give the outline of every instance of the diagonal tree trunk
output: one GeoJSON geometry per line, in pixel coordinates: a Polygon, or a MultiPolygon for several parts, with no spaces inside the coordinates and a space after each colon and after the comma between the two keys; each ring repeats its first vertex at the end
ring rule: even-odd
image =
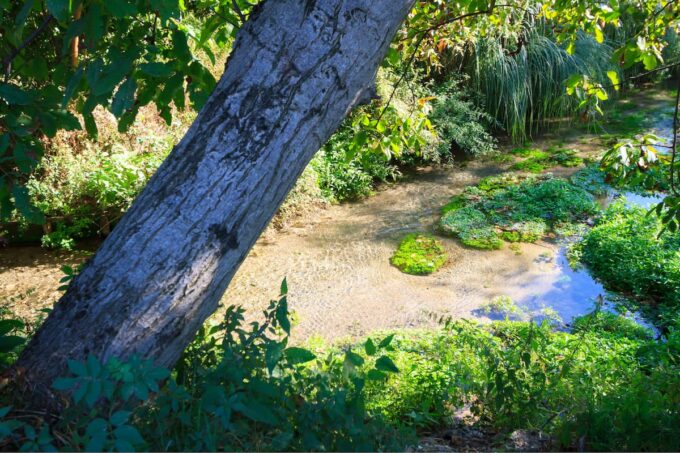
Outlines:
{"type": "Polygon", "coordinates": [[[225,72],[197,119],[84,270],[80,273],[22,354],[18,364],[32,388],[39,392],[47,391],[54,378],[65,373],[68,359],[84,360],[90,353],[102,359],[137,355],[154,359],[159,366],[171,366],[208,316],[213,313],[236,270],[309,161],[353,107],[370,97],[376,72],[397,29],[413,4],[413,0],[269,0],[257,11],[239,33],[225,72]]]}

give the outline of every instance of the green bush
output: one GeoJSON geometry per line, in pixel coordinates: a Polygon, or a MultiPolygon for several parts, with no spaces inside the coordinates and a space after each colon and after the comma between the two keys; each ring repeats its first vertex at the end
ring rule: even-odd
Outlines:
{"type": "Polygon", "coordinates": [[[572,326],[574,332],[593,331],[610,333],[614,335],[635,340],[649,340],[653,339],[653,335],[650,330],[636,323],[632,320],[617,314],[603,311],[596,311],[596,312],[583,316],[574,319],[572,326]]]}
{"type": "Polygon", "coordinates": [[[392,357],[401,371],[387,382],[368,385],[367,407],[380,413],[388,420],[431,428],[447,420],[452,409],[468,405],[479,418],[478,424],[506,434],[518,429],[541,430],[554,438],[554,447],[561,450],[576,448],[581,440],[589,450],[676,450],[680,445],[680,375],[677,362],[680,342],[669,336],[669,345],[638,336],[632,338],[614,335],[585,323],[576,334],[552,331],[547,323],[540,326],[530,323],[504,321],[482,327],[466,321],[455,321],[441,331],[401,334],[394,339],[392,357]]]}
{"type": "Polygon", "coordinates": [[[478,156],[491,153],[496,150],[496,141],[487,129],[495,123],[494,118],[475,105],[472,101],[466,99],[467,95],[462,89],[459,81],[452,80],[447,82],[439,89],[430,118],[442,143],[438,144],[438,153],[445,159],[450,159],[452,153],[461,152],[468,156],[478,156]]]}
{"type": "MultiPolygon", "coordinates": [[[[416,434],[450,426],[452,411],[467,406],[476,417],[475,426],[498,433],[497,442],[517,429],[541,430],[553,438],[555,449],[570,450],[584,445],[588,450],[678,450],[680,444],[680,330],[671,328],[663,341],[652,340],[648,334],[611,314],[595,314],[578,319],[574,333],[552,331],[550,324],[502,321],[482,326],[468,321],[446,322],[443,328],[369,337],[361,342],[312,350],[289,345],[290,322],[284,282],[281,299],[270,303],[259,322],[245,325],[243,309],[229,308],[222,323],[204,326],[172,371],[155,368],[151,362],[132,357],[124,362],[114,358],[103,363],[91,356],[84,362],[69,362],[70,375],[56,380],[53,387],[72,401],[48,426],[44,417],[27,418],[20,407],[0,406],[0,440],[7,449],[80,451],[84,450],[155,451],[273,450],[308,451],[400,450],[416,441],[416,434]]],[[[15,321],[1,321],[3,366],[10,365],[24,340],[14,333],[24,327],[15,321]]],[[[505,299],[495,305],[508,307],[505,299]]]]}
{"type": "Polygon", "coordinates": [[[432,236],[419,234],[409,234],[400,242],[399,246],[389,261],[401,271],[408,274],[419,275],[425,275],[433,273],[446,263],[448,256],[442,244],[432,236]]]}
{"type": "Polygon", "coordinates": [[[582,262],[587,265],[591,272],[610,289],[633,295],[640,300],[680,307],[680,233],[665,232],[659,236],[662,226],[660,219],[654,215],[649,215],[641,208],[626,207],[622,201],[611,205],[597,222],[594,228],[589,231],[578,246],[582,262]]]}
{"type": "Polygon", "coordinates": [[[124,362],[115,358],[102,362],[91,355],[85,362],[69,362],[70,374],[54,381],[54,389],[63,393],[71,402],[49,427],[42,418],[30,423],[7,407],[0,409],[0,439],[4,445],[29,450],[101,451],[106,450],[129,451],[259,451],[263,450],[316,451],[395,450],[414,438],[412,431],[387,424],[380,415],[365,410],[365,389],[368,382],[384,382],[399,370],[386,352],[391,349],[392,336],[374,342],[368,339],[360,350],[329,351],[319,358],[310,350],[288,344],[291,326],[283,282],[281,299],[270,303],[260,322],[245,325],[243,308],[228,308],[224,321],[211,327],[204,326],[172,371],[156,368],[151,361],[132,357],[124,362]]]}

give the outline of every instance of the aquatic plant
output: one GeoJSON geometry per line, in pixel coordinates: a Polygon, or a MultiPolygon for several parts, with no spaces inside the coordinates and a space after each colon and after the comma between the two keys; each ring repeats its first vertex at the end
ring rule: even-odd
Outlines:
{"type": "Polygon", "coordinates": [[[447,205],[440,221],[440,227],[445,233],[460,237],[462,244],[483,249],[499,249],[502,245],[502,239],[512,242],[534,242],[550,231],[556,229],[567,230],[569,224],[581,222],[600,210],[591,195],[583,189],[574,186],[562,179],[545,176],[528,178],[516,185],[509,185],[503,188],[501,179],[498,183],[492,180],[484,182],[486,187],[500,187],[486,192],[476,189],[458,196],[447,205]]]}
{"type": "Polygon", "coordinates": [[[415,275],[425,275],[433,273],[446,263],[448,256],[444,248],[440,242],[432,236],[414,233],[406,236],[400,243],[397,249],[390,260],[392,264],[404,273],[415,275]]]}

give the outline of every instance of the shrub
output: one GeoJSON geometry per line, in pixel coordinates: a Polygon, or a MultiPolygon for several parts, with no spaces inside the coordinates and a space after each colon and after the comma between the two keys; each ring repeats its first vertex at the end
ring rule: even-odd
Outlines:
{"type": "Polygon", "coordinates": [[[494,298],[481,306],[481,311],[487,315],[499,315],[505,318],[520,318],[524,314],[524,310],[518,306],[516,304],[510,296],[504,295],[494,297],[494,298]]]}
{"type": "Polygon", "coordinates": [[[610,206],[592,229],[587,233],[578,247],[582,262],[587,265],[595,277],[599,279],[610,289],[630,294],[641,300],[650,300],[658,304],[680,306],[680,233],[665,232],[659,236],[662,226],[660,219],[654,215],[647,215],[646,211],[640,208],[626,207],[623,202],[617,202],[610,206]]]}
{"type": "Polygon", "coordinates": [[[433,273],[446,263],[448,256],[440,242],[433,237],[427,235],[417,234],[408,234],[401,242],[390,260],[392,264],[404,273],[416,275],[425,275],[433,273]]]}
{"type": "Polygon", "coordinates": [[[604,311],[597,311],[584,316],[577,317],[573,321],[572,327],[574,332],[591,331],[610,333],[616,336],[636,340],[649,340],[653,339],[652,331],[636,323],[632,320],[624,317],[618,314],[604,311]]]}
{"type": "Polygon", "coordinates": [[[460,87],[460,82],[451,79],[442,86],[436,98],[430,118],[434,125],[441,142],[438,146],[438,155],[450,158],[453,150],[454,154],[461,153],[468,156],[478,156],[491,153],[496,150],[496,141],[488,131],[489,127],[495,123],[494,119],[470,101],[465,99],[467,95],[460,87]]]}

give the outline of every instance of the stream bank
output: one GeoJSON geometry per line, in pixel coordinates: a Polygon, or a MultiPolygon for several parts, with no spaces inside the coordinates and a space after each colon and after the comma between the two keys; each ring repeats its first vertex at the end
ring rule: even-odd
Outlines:
{"type": "MultiPolygon", "coordinates": [[[[436,233],[440,208],[453,196],[485,177],[509,171],[513,163],[499,159],[486,159],[446,168],[422,168],[401,182],[382,186],[376,195],[362,201],[330,206],[292,224],[285,232],[265,234],[257,243],[237,273],[222,301],[224,305],[240,304],[251,314],[259,313],[277,293],[281,281],[285,276],[288,282],[290,306],[297,314],[297,325],[293,332],[297,342],[317,335],[329,340],[347,337],[360,337],[375,330],[432,326],[440,317],[491,319],[479,309],[495,297],[508,296],[518,305],[534,311],[550,308],[565,322],[592,310],[598,297],[605,294],[604,288],[584,270],[573,270],[568,265],[562,244],[553,240],[542,240],[496,251],[481,251],[463,246],[454,238],[440,237],[449,256],[449,262],[435,274],[428,276],[408,276],[389,264],[389,259],[402,237],[411,232],[436,233]]],[[[47,251],[38,247],[8,247],[0,250],[0,302],[23,318],[35,319],[58,299],[62,264],[73,266],[84,259],[98,246],[95,241],[81,246],[86,252],[67,253],[47,251]]],[[[594,160],[604,148],[598,135],[573,128],[548,134],[531,145],[544,149],[555,145],[578,150],[578,157],[594,160]]],[[[577,169],[556,166],[547,170],[566,178],[577,169]]],[[[655,102],[667,102],[662,96],[655,102]]]]}

